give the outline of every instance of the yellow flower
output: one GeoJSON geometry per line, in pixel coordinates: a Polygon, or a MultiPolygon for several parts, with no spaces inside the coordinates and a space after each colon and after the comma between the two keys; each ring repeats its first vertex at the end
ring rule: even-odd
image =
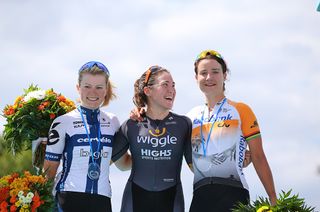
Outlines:
{"type": "Polygon", "coordinates": [[[256,211],[259,212],[272,212],[271,208],[270,210],[268,206],[263,206],[261,207],[256,211]]]}
{"type": "Polygon", "coordinates": [[[30,183],[38,183],[43,184],[47,181],[46,180],[43,176],[39,175],[41,176],[32,175],[34,176],[28,176],[27,178],[30,183]]]}
{"type": "Polygon", "coordinates": [[[18,189],[13,189],[12,191],[11,189],[9,193],[11,197],[17,196],[17,195],[19,191],[18,189]]]}
{"type": "Polygon", "coordinates": [[[16,207],[19,207],[21,204],[20,200],[18,200],[15,204],[16,207]]]}
{"type": "Polygon", "coordinates": [[[30,210],[23,207],[21,207],[19,211],[22,212],[29,212],[30,210]]]}
{"type": "Polygon", "coordinates": [[[9,179],[12,177],[8,175],[9,176],[5,176],[0,179],[0,184],[1,186],[5,186],[9,185],[9,179]]]}
{"type": "Polygon", "coordinates": [[[59,105],[64,108],[68,106],[63,102],[59,102],[59,105]]]}
{"type": "MultiPolygon", "coordinates": [[[[0,188],[2,193],[2,191],[6,192],[4,201],[1,202],[7,206],[10,206],[10,211],[25,211],[23,212],[34,210],[38,208],[40,209],[43,207],[52,208],[54,201],[50,198],[46,198],[51,196],[51,181],[47,181],[43,175],[33,175],[29,172],[25,172],[21,175],[16,173],[6,176],[0,177],[0,183],[1,181],[0,188]],[[3,184],[7,185],[3,187],[3,184]],[[46,199],[46,201],[43,200],[46,199]]],[[[1,198],[3,196],[1,192],[1,198]]]]}
{"type": "Polygon", "coordinates": [[[27,209],[29,208],[29,205],[27,204],[23,204],[22,208],[27,209]]]}
{"type": "Polygon", "coordinates": [[[25,178],[20,178],[21,177],[14,179],[14,180],[10,185],[10,195],[11,197],[16,196],[17,196],[20,191],[24,191],[28,190],[28,180],[25,178]]]}
{"type": "Polygon", "coordinates": [[[21,101],[23,97],[21,96],[19,96],[15,99],[14,104],[15,105],[16,105],[21,101]]]}

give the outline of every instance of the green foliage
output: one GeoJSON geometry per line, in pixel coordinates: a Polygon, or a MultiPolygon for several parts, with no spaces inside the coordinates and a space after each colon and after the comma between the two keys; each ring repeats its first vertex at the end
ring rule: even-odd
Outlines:
{"type": "Polygon", "coordinates": [[[27,89],[24,89],[24,95],[18,96],[12,105],[6,105],[3,111],[3,117],[5,117],[7,123],[4,126],[4,130],[3,134],[6,141],[6,148],[10,149],[13,153],[17,152],[18,153],[25,150],[31,149],[32,145],[32,141],[40,137],[47,137],[50,126],[55,118],[68,112],[76,108],[75,107],[74,103],[62,95],[55,92],[51,89],[47,90],[42,90],[36,86],[32,85],[27,89]]]}
{"type": "Polygon", "coordinates": [[[33,169],[31,159],[32,161],[32,157],[31,150],[27,151],[24,151],[18,154],[14,155],[11,154],[5,147],[5,142],[3,138],[4,137],[0,137],[0,165],[1,163],[0,176],[2,176],[7,175],[13,172],[20,172],[24,170],[31,170],[33,169]]]}
{"type": "Polygon", "coordinates": [[[246,205],[239,203],[237,207],[232,211],[234,212],[257,212],[255,211],[261,212],[265,211],[280,212],[314,212],[315,208],[310,206],[307,206],[303,198],[299,198],[299,194],[291,195],[292,189],[287,192],[283,191],[279,194],[279,198],[277,200],[277,204],[274,206],[272,206],[267,198],[260,197],[255,201],[253,201],[253,203],[246,205]]]}

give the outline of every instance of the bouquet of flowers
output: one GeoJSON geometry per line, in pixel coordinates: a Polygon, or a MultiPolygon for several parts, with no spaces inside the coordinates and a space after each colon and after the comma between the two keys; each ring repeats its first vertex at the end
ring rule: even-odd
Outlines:
{"type": "MultiPolygon", "coordinates": [[[[3,134],[6,142],[6,146],[13,154],[21,152],[23,150],[31,149],[32,145],[32,141],[42,137],[47,138],[48,136],[48,132],[53,121],[56,117],[64,114],[76,108],[73,102],[62,95],[57,93],[53,89],[43,90],[32,84],[29,88],[24,90],[24,94],[16,98],[13,105],[6,105],[3,111],[3,115],[8,123],[4,125],[4,130],[3,134]]],[[[46,147],[42,145],[42,149],[46,147]]]]}
{"type": "Polygon", "coordinates": [[[33,175],[29,172],[25,170],[24,174],[13,173],[13,174],[1,177],[0,180],[0,212],[15,211],[51,211],[54,203],[51,193],[52,181],[48,181],[44,176],[40,175],[33,175]]]}
{"type": "Polygon", "coordinates": [[[299,198],[299,195],[291,195],[292,190],[287,191],[289,192],[282,191],[279,196],[280,196],[277,200],[277,201],[276,205],[272,206],[271,205],[271,204],[267,198],[260,197],[255,201],[246,205],[240,203],[236,206],[237,207],[231,211],[236,212],[292,212],[298,211],[301,212],[315,212],[315,208],[310,206],[307,206],[303,198],[299,198]]]}

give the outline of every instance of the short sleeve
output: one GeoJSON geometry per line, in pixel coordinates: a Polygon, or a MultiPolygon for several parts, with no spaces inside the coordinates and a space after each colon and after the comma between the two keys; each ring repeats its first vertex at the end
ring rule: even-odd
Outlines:
{"type": "Polygon", "coordinates": [[[249,106],[243,103],[238,103],[236,106],[237,109],[240,115],[241,123],[241,128],[243,135],[247,141],[248,141],[258,136],[260,136],[260,130],[257,119],[255,115],[249,106]]]}
{"type": "Polygon", "coordinates": [[[128,121],[124,122],[116,133],[115,135],[115,139],[113,144],[112,155],[112,161],[114,162],[116,161],[124,155],[127,151],[129,147],[129,144],[127,134],[128,129],[127,125],[128,121]]]}
{"type": "Polygon", "coordinates": [[[59,118],[55,119],[50,128],[49,133],[49,138],[46,146],[46,150],[45,159],[51,161],[60,161],[65,145],[66,133],[66,125],[65,121],[67,121],[61,117],[57,117],[59,118]]]}
{"type": "Polygon", "coordinates": [[[192,153],[191,140],[192,128],[192,124],[191,120],[187,117],[185,117],[187,125],[187,130],[185,138],[184,155],[185,159],[187,164],[192,164],[192,153]]]}

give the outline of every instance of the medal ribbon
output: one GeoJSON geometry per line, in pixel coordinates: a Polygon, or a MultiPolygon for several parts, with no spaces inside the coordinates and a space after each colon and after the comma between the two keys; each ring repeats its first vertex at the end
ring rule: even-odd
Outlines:
{"type": "MultiPolygon", "coordinates": [[[[90,148],[92,160],[93,163],[96,163],[94,159],[93,153],[94,153],[91,140],[90,137],[88,129],[86,125],[86,124],[82,111],[80,107],[78,107],[78,109],[80,113],[82,119],[86,132],[90,146],[90,148]]],[[[101,132],[100,125],[100,121],[98,121],[98,146],[97,151],[100,151],[100,145],[101,141],[100,136],[101,132]]]]}
{"type": "MultiPolygon", "coordinates": [[[[205,145],[205,140],[203,136],[203,132],[202,130],[204,119],[204,115],[205,109],[203,110],[200,125],[200,130],[201,142],[204,155],[205,157],[208,145],[214,125],[217,119],[217,117],[220,112],[222,108],[222,107],[226,101],[226,98],[224,98],[219,108],[215,114],[212,114],[208,121],[209,123],[212,118],[213,118],[211,127],[206,140],[206,144],[205,145]]],[[[209,113],[209,110],[208,111],[209,113]]]]}

